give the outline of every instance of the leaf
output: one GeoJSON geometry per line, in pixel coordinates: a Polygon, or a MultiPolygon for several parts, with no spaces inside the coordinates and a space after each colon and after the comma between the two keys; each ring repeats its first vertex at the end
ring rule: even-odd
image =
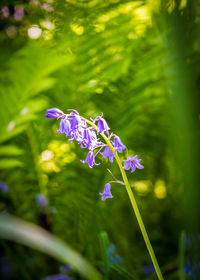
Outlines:
{"type": "Polygon", "coordinates": [[[0,162],[0,169],[7,169],[12,168],[19,167],[23,166],[23,163],[22,162],[18,160],[13,158],[13,159],[8,158],[10,159],[8,159],[4,158],[6,159],[1,159],[0,162]]]}
{"type": "Polygon", "coordinates": [[[108,256],[109,244],[109,240],[108,236],[106,232],[101,232],[100,234],[100,238],[101,252],[104,266],[105,278],[105,279],[109,279],[109,271],[108,256]]]}
{"type": "Polygon", "coordinates": [[[13,241],[30,247],[38,250],[55,258],[61,262],[69,265],[87,279],[96,280],[102,279],[101,276],[92,265],[79,254],[62,241],[45,230],[40,227],[22,220],[18,218],[10,216],[5,217],[0,215],[0,236],[1,238],[13,241]]]}
{"type": "Polygon", "coordinates": [[[23,154],[23,150],[14,145],[1,145],[0,148],[0,156],[17,156],[23,154]]]}
{"type": "Polygon", "coordinates": [[[0,133],[0,143],[4,142],[20,133],[25,129],[29,122],[37,118],[37,113],[47,107],[47,101],[45,97],[37,98],[37,95],[42,91],[51,89],[57,80],[50,76],[57,70],[71,62],[71,55],[61,55],[58,50],[64,48],[63,46],[52,50],[40,45],[32,43],[27,45],[18,51],[13,55],[12,60],[8,60],[5,69],[0,71],[1,76],[0,81],[1,81],[0,96],[1,100],[0,107],[0,116],[1,120],[0,133]]]}

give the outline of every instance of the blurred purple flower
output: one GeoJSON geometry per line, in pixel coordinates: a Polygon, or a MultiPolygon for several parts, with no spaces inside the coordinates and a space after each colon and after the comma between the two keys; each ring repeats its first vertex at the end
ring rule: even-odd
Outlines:
{"type": "Polygon", "coordinates": [[[145,167],[138,163],[142,160],[137,158],[139,157],[137,155],[134,157],[130,156],[126,159],[128,160],[124,160],[124,164],[123,168],[126,170],[129,170],[131,167],[131,173],[133,173],[134,172],[136,168],[141,169],[142,169],[145,167]]]}
{"type": "Polygon", "coordinates": [[[24,9],[20,7],[15,7],[14,10],[15,10],[14,15],[14,19],[18,21],[22,19],[24,16],[24,9]]]}
{"type": "Polygon", "coordinates": [[[52,7],[47,4],[42,4],[41,7],[42,8],[47,11],[49,12],[53,12],[54,11],[53,7],[52,7]]]}
{"type": "Polygon", "coordinates": [[[63,274],[57,274],[59,275],[49,276],[43,279],[44,280],[70,280],[72,279],[68,276],[63,274]]]}
{"type": "Polygon", "coordinates": [[[104,158],[109,157],[110,162],[112,163],[113,161],[114,155],[110,148],[107,146],[106,146],[104,150],[101,154],[103,157],[104,158]]]}
{"type": "Polygon", "coordinates": [[[47,112],[48,113],[44,116],[47,118],[53,119],[54,118],[58,118],[56,119],[63,117],[65,114],[60,110],[56,108],[50,108],[52,109],[47,109],[46,113],[47,112]]]}
{"type": "Polygon", "coordinates": [[[42,194],[38,194],[37,196],[36,194],[36,202],[38,205],[38,206],[42,207],[46,207],[48,205],[48,201],[46,197],[45,198],[42,194]]]}
{"type": "Polygon", "coordinates": [[[104,188],[104,192],[102,193],[98,193],[103,197],[100,199],[104,200],[109,198],[113,198],[112,194],[111,193],[111,187],[110,183],[107,183],[104,188]]]}
{"type": "Polygon", "coordinates": [[[58,274],[54,280],[68,280],[72,279],[68,276],[63,274],[59,274],[59,276],[58,274]]]}
{"type": "Polygon", "coordinates": [[[188,261],[185,268],[185,274],[188,275],[190,271],[190,265],[188,261]]]}
{"type": "Polygon", "coordinates": [[[5,183],[4,183],[0,181],[0,190],[5,193],[9,192],[8,191],[8,188],[5,183]]]}
{"type": "Polygon", "coordinates": [[[151,275],[155,273],[155,271],[154,267],[152,263],[148,263],[150,264],[143,265],[142,268],[145,275],[151,275]]]}
{"type": "Polygon", "coordinates": [[[113,244],[111,244],[108,249],[107,252],[108,259],[108,263],[111,265],[115,264],[119,264],[119,263],[123,262],[123,258],[116,254],[116,246],[113,244]]]}
{"type": "Polygon", "coordinates": [[[190,264],[188,260],[185,268],[185,274],[190,278],[195,278],[193,277],[197,276],[199,268],[199,267],[195,261],[192,266],[191,264],[190,266],[190,264]]]}
{"type": "Polygon", "coordinates": [[[60,271],[62,272],[66,272],[71,270],[71,267],[66,265],[62,265],[61,267],[60,265],[60,271]]]}
{"type": "Polygon", "coordinates": [[[10,14],[9,9],[7,6],[3,6],[0,11],[0,15],[1,14],[3,18],[8,18],[10,14]]]}
{"type": "Polygon", "coordinates": [[[101,133],[106,132],[108,134],[110,133],[107,131],[111,129],[109,128],[107,122],[101,117],[99,117],[97,128],[97,135],[101,133]]]}
{"type": "Polygon", "coordinates": [[[92,168],[94,164],[95,165],[100,165],[96,163],[95,162],[94,153],[91,151],[90,150],[85,160],[81,160],[82,163],[88,163],[89,167],[92,168]]]}
{"type": "Polygon", "coordinates": [[[115,151],[119,151],[119,153],[122,153],[122,150],[126,149],[126,148],[125,144],[124,146],[120,138],[118,137],[120,136],[115,136],[114,141],[114,147],[115,151]]]}

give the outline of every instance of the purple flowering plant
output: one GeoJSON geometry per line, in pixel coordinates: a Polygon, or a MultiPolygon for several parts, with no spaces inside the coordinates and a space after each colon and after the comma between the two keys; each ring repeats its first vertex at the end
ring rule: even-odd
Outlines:
{"type": "MultiPolygon", "coordinates": [[[[108,157],[110,162],[112,163],[115,156],[117,156],[117,152],[121,153],[126,150],[126,146],[122,142],[119,136],[113,134],[109,134],[110,129],[105,119],[101,116],[96,117],[92,122],[80,116],[76,110],[72,110],[72,112],[68,114],[63,113],[62,111],[56,108],[52,108],[47,110],[46,118],[55,119],[60,119],[60,126],[58,132],[60,134],[65,134],[69,139],[70,143],[75,140],[77,141],[81,148],[88,148],[88,153],[85,160],[81,160],[82,163],[87,163],[90,168],[93,168],[94,165],[98,165],[101,163],[96,163],[95,160],[96,156],[99,154],[106,158],[108,157]],[[102,142],[98,137],[100,135],[103,137],[106,143],[102,142]],[[108,136],[108,137],[104,134],[105,132],[108,136]]],[[[124,164],[123,168],[127,170],[127,169],[131,168],[131,172],[135,171],[136,167],[140,169],[144,168],[141,164],[137,163],[142,160],[138,160],[137,155],[134,157],[130,157],[126,160],[124,160],[124,164]]],[[[102,201],[108,198],[112,198],[110,182],[105,185],[104,192],[102,195],[102,201]]],[[[117,180],[116,179],[115,182],[125,184],[117,180]]]]}
{"type": "Polygon", "coordinates": [[[119,183],[125,186],[134,211],[141,231],[148,250],[158,278],[159,280],[163,280],[163,277],[151,244],[142,219],[134,196],[125,171],[131,169],[132,174],[137,168],[143,170],[144,166],[140,164],[141,159],[138,159],[138,156],[128,156],[127,159],[122,162],[118,154],[123,152],[123,150],[127,150],[126,146],[122,142],[119,136],[109,132],[110,129],[105,119],[101,116],[96,117],[94,120],[89,120],[83,117],[75,110],[70,110],[71,112],[67,114],[56,108],[52,108],[47,110],[46,118],[53,119],[60,119],[60,126],[58,132],[60,134],[65,134],[69,138],[69,142],[77,141],[81,148],[86,148],[89,150],[85,160],[81,160],[82,163],[87,163],[90,168],[101,163],[95,163],[95,158],[100,154],[104,159],[108,157],[111,164],[115,158],[122,175],[123,181],[119,181],[114,176],[114,181],[107,182],[102,193],[100,194],[103,201],[109,198],[113,198],[111,191],[111,187],[110,183],[119,183]]]}
{"type": "Polygon", "coordinates": [[[42,194],[37,194],[36,197],[36,202],[38,206],[44,208],[48,205],[48,201],[46,197],[42,194]]]}

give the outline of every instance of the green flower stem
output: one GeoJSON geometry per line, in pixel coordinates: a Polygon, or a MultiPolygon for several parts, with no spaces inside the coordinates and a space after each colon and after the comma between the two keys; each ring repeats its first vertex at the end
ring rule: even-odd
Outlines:
{"type": "MultiPolygon", "coordinates": [[[[125,186],[127,191],[134,211],[139,225],[141,231],[146,245],[149,253],[156,272],[159,280],[163,280],[164,279],[163,277],[159,266],[153,249],[150,242],[148,235],[146,230],[140,213],[138,207],[133,193],[128,180],[125,170],[124,170],[120,159],[117,153],[115,155],[116,160],[121,172],[125,186]]],[[[106,138],[105,134],[101,133],[101,135],[104,139],[107,144],[113,153],[114,155],[115,151],[114,148],[107,137],[106,138]]],[[[97,130],[97,126],[93,123],[85,119],[85,121],[97,130]]]]}
{"type": "Polygon", "coordinates": [[[163,277],[159,266],[153,249],[150,242],[148,235],[146,230],[140,213],[134,196],[129,183],[125,172],[123,168],[119,157],[117,153],[115,156],[115,157],[120,169],[125,185],[127,191],[133,208],[139,225],[141,231],[145,242],[149,253],[153,264],[157,274],[159,280],[163,280],[163,277]]]}

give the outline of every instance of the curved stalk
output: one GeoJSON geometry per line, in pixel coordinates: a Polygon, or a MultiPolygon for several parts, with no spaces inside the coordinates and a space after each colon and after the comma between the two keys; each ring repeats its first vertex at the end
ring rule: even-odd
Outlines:
{"type": "MultiPolygon", "coordinates": [[[[105,135],[104,133],[101,133],[101,135],[104,139],[107,144],[115,156],[117,163],[120,169],[125,186],[135,214],[142,234],[147,248],[149,253],[156,272],[157,276],[159,280],[164,280],[159,266],[154,251],[152,247],[145,227],[140,213],[138,207],[133,193],[128,180],[125,170],[124,170],[120,159],[117,153],[115,155],[115,151],[114,148],[109,140],[105,135]]],[[[83,118],[85,121],[97,130],[97,126],[95,124],[88,120],[84,118],[83,118]]]]}

